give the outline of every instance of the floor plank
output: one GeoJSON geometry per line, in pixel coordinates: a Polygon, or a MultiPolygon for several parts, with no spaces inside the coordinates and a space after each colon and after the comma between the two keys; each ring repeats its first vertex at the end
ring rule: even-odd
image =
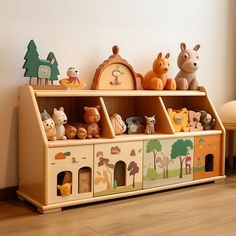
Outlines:
{"type": "Polygon", "coordinates": [[[45,236],[68,235],[98,236],[102,235],[107,236],[132,236],[171,235],[178,236],[188,235],[215,236],[220,235],[227,236],[236,235],[236,170],[230,173],[225,183],[212,183],[153,194],[113,201],[86,205],[77,207],[66,208],[61,212],[43,215],[38,213],[35,207],[26,202],[22,202],[18,200],[10,201],[0,202],[0,235],[8,236],[21,235],[28,236],[41,235],[45,236]]]}

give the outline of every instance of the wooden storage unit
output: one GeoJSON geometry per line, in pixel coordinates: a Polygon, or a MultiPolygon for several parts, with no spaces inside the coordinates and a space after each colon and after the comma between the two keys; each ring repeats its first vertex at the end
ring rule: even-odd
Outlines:
{"type": "Polygon", "coordinates": [[[48,90],[34,89],[30,86],[22,86],[20,90],[19,121],[19,184],[18,197],[33,203],[43,213],[57,211],[63,207],[141,194],[225,179],[224,170],[225,130],[204,88],[197,91],[156,91],[134,90],[129,91],[89,90],[72,91],[68,90],[48,90]],[[40,110],[45,109],[51,114],[53,109],[63,106],[69,121],[83,122],[83,107],[100,105],[101,120],[100,125],[102,131],[100,139],[68,140],[47,141],[40,115],[40,110]],[[180,132],[176,133],[167,113],[168,108],[178,109],[183,107],[194,110],[208,110],[216,119],[216,124],[213,130],[193,132],[180,132]],[[156,115],[157,120],[156,129],[156,134],[151,135],[139,134],[129,134],[115,135],[108,116],[114,112],[119,113],[123,119],[132,116],[156,115]],[[66,197],[61,196],[56,187],[61,184],[61,178],[66,173],[70,175],[72,185],[71,194],[66,197]],[[188,153],[182,157],[171,154],[173,145],[179,140],[188,142],[188,153]],[[161,148],[154,149],[157,143],[161,143],[161,148]],[[203,164],[200,166],[199,157],[203,164]]]}

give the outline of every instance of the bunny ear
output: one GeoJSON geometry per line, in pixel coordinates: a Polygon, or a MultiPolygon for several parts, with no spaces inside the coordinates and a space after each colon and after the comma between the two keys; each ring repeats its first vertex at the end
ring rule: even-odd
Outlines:
{"type": "Polygon", "coordinates": [[[200,47],[200,45],[198,43],[194,48],[193,50],[198,51],[200,47]]]}
{"type": "Polygon", "coordinates": [[[57,111],[56,107],[55,109],[54,107],[54,113],[57,111]]]}
{"type": "Polygon", "coordinates": [[[184,51],[186,50],[186,44],[185,43],[181,43],[180,46],[181,50],[184,51]]]}
{"type": "Polygon", "coordinates": [[[158,59],[159,59],[163,56],[162,55],[161,51],[158,55],[158,59]]]}
{"type": "Polygon", "coordinates": [[[166,58],[168,59],[170,57],[170,53],[167,53],[165,57],[166,58]]]}

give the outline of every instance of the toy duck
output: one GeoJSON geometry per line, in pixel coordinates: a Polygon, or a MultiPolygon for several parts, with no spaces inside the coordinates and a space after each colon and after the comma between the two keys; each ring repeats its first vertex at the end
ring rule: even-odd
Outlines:
{"type": "Polygon", "coordinates": [[[82,81],[79,77],[79,71],[74,68],[75,67],[70,67],[67,71],[67,76],[70,78],[65,78],[60,80],[59,83],[62,85],[72,89],[81,89],[85,87],[86,85],[86,83],[82,81]]]}

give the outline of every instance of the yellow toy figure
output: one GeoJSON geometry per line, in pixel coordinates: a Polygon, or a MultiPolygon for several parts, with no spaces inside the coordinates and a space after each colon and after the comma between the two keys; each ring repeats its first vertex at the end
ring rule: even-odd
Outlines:
{"type": "Polygon", "coordinates": [[[86,83],[82,81],[79,77],[79,71],[74,68],[75,67],[70,67],[67,71],[67,76],[70,78],[65,78],[60,80],[59,83],[62,85],[72,89],[83,89],[86,85],[86,83]]]}

